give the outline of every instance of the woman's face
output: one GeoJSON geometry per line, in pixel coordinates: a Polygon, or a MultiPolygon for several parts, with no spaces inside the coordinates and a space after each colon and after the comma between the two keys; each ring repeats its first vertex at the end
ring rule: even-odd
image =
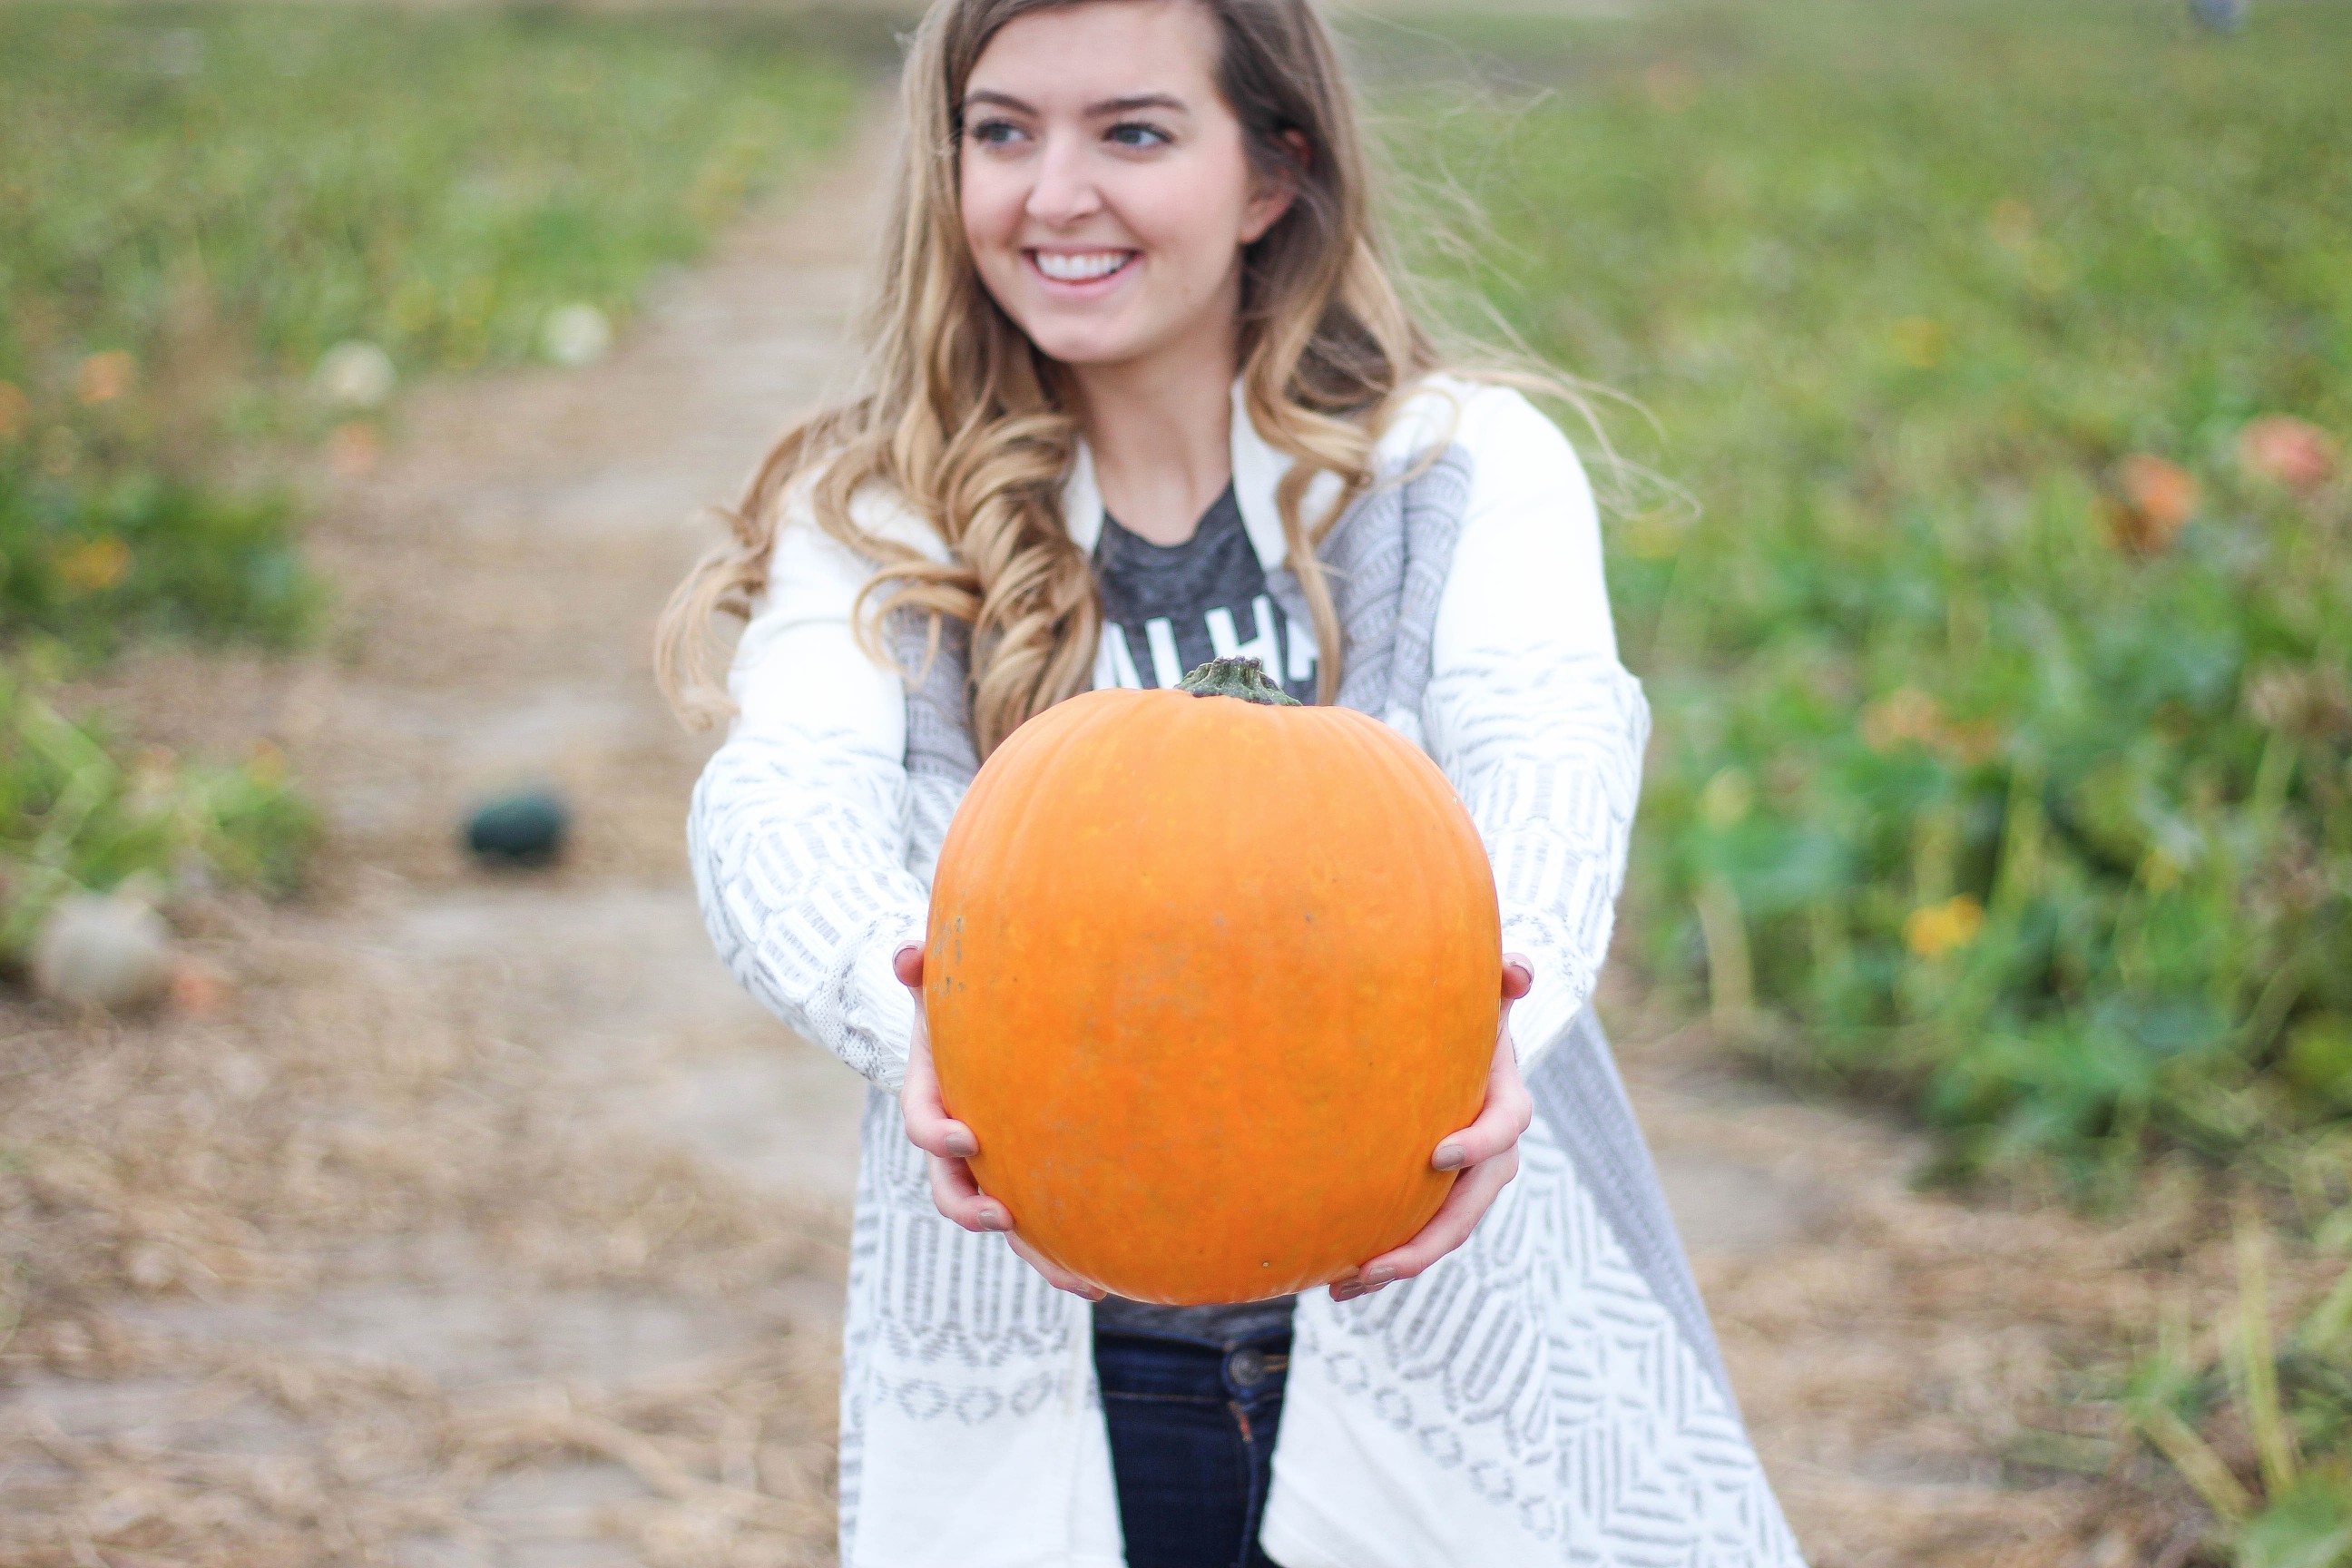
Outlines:
{"type": "Polygon", "coordinates": [[[1088,4],[1023,16],[998,31],[975,64],[961,103],[961,201],[966,237],[982,283],[1006,314],[1051,358],[1076,366],[1133,365],[1173,346],[1213,341],[1229,349],[1239,301],[1240,249],[1264,233],[1287,206],[1288,192],[1266,188],[1249,170],[1241,125],[1216,89],[1220,41],[1213,18],[1194,0],[1091,0],[1088,4]]]}

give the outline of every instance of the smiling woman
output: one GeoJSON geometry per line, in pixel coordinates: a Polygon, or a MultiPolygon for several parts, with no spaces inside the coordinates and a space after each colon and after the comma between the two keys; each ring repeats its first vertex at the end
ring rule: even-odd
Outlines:
{"type": "MultiPolygon", "coordinates": [[[[697,789],[688,834],[709,930],[746,987],[871,1079],[847,1321],[842,1415],[842,1560],[853,1568],[983,1563],[1048,1568],[1530,1568],[1555,1563],[1783,1568],[1800,1560],[1746,1436],[1638,1132],[1588,1005],[1614,917],[1648,717],[1616,657],[1591,492],[1570,444],[1517,390],[1440,367],[1430,340],[1400,305],[1366,202],[1361,145],[1330,42],[1306,0],[937,0],[905,69],[906,158],[866,395],[789,432],[664,620],[662,668],[682,711],[733,721],[697,789]],[[1196,1152],[1193,1182],[1299,1222],[1318,1179],[1396,1165],[1444,1195],[1418,1233],[1340,1271],[1295,1296],[1136,1284],[1183,1307],[1119,1300],[1047,1255],[1003,1108],[1023,1089],[1003,1076],[956,1113],[943,1100],[919,996],[952,962],[921,946],[944,837],[982,763],[1019,726],[1089,685],[1171,688],[1209,658],[1256,659],[1255,693],[1357,709],[1423,749],[1461,800],[1490,865],[1501,941],[1445,971],[1498,1007],[1475,1117],[1428,1146],[1381,1138],[1364,1114],[1340,1137],[1242,1095],[1187,1093],[1188,1122],[1145,1090],[1147,1058],[1208,1083],[1343,1104],[1427,1042],[1347,1034],[1362,1070],[1328,1089],[1301,1044],[1332,1021],[1337,973],[1216,973],[1294,1025],[1244,1042],[1283,1060],[1201,1062],[1202,1039],[1159,1037],[1128,983],[1170,957],[1124,908],[1156,897],[1139,870],[1095,865],[1094,899],[1055,878],[1052,922],[1098,946],[1016,981],[1066,1006],[1090,974],[1122,1015],[1084,1045],[1106,1089],[1079,1114],[1129,1117],[1196,1152]],[[702,675],[706,620],[721,609],[747,619],[724,692],[702,675]],[[1283,1159],[1250,1159],[1217,1119],[1255,1115],[1283,1159]]],[[[1196,868],[1249,964],[1267,898],[1316,877],[1307,855],[1196,868]]],[[[1178,818],[1179,770],[1124,764],[1095,747],[1074,764],[1147,836],[1178,818]]],[[[1382,911],[1412,921],[1416,852],[1393,834],[1347,853],[1382,911]]],[[[1028,791],[1020,824],[1079,858],[1101,853],[1028,791]]],[[[1366,1004],[1393,1034],[1407,1015],[1384,972],[1366,1004]]]]}
{"type": "MultiPolygon", "coordinates": [[[[1298,188],[1291,168],[1252,169],[1244,130],[1221,97],[1213,74],[1218,54],[1217,25],[1205,8],[1183,0],[1130,0],[1129,4],[1031,13],[1008,23],[979,58],[961,105],[968,154],[961,161],[961,212],[973,263],[991,297],[1040,352],[1073,371],[1092,411],[1150,406],[1174,386],[1192,389],[1205,416],[1184,421],[1101,419],[1094,457],[1106,504],[1134,533],[1162,546],[1181,542],[1223,484],[1223,440],[1203,440],[1171,465],[1154,462],[1151,449],[1174,429],[1218,437],[1224,385],[1237,359],[1241,272],[1234,259],[1286,212],[1298,188]],[[1084,85],[1114,80],[1165,82],[1162,89],[1088,99],[1084,85]],[[1146,449],[1120,451],[1118,434],[1141,437],[1146,449]]],[[[1301,141],[1293,130],[1284,146],[1295,158],[1301,141]]]]}

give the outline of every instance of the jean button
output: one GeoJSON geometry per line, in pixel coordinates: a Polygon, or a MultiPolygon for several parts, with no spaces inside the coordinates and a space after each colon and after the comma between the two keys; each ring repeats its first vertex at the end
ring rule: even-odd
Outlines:
{"type": "Polygon", "coordinates": [[[1231,1352],[1226,1363],[1227,1375],[1235,1387],[1244,1390],[1251,1389],[1265,1379],[1267,1370],[1265,1356],[1255,1347],[1244,1347],[1231,1352]]]}

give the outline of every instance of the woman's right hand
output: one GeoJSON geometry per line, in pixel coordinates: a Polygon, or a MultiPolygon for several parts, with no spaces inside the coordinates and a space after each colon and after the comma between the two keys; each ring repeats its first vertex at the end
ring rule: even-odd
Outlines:
{"type": "Polygon", "coordinates": [[[927,1154],[931,1194],[940,1215],[971,1231],[1004,1233],[1013,1250],[1055,1287],[1095,1301],[1106,1291],[1044,1258],[1019,1236],[1006,1205],[981,1191],[968,1163],[979,1151],[978,1141],[968,1126],[946,1114],[929,1048],[923,995],[924,952],[920,945],[909,942],[894,953],[893,967],[897,979],[912,992],[915,1008],[908,1066],[900,1095],[902,1113],[910,1141],[927,1154]]]}

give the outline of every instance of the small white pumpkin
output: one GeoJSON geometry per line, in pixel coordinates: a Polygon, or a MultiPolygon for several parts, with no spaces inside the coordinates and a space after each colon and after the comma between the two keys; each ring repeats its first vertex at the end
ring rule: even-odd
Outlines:
{"type": "Polygon", "coordinates": [[[172,968],[171,933],[162,917],[145,904],[129,898],[78,893],[58,901],[44,921],[31,950],[31,977],[36,994],[67,1007],[131,1011],[155,1000],[169,984],[172,968]]]}

